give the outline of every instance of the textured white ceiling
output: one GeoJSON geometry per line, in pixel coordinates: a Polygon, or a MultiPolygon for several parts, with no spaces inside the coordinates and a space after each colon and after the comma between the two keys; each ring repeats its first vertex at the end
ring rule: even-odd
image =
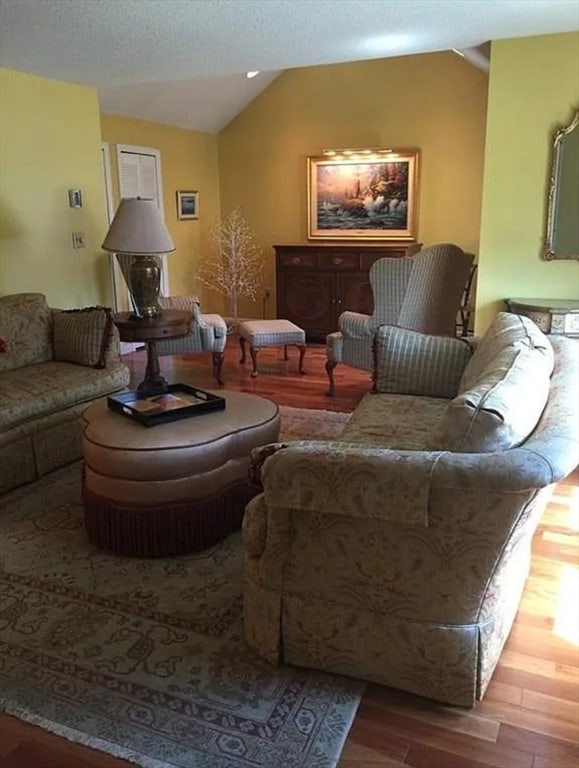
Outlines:
{"type": "Polygon", "coordinates": [[[48,77],[91,85],[100,90],[102,110],[199,130],[219,131],[283,69],[321,64],[476,46],[488,40],[579,30],[579,0],[0,0],[0,65],[48,77]],[[264,73],[250,81],[244,77],[245,71],[258,69],[264,73]]]}

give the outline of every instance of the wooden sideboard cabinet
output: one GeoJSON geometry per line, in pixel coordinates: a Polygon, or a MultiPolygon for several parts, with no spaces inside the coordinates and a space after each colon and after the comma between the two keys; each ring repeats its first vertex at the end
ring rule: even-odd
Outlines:
{"type": "Polygon", "coordinates": [[[373,296],[369,280],[369,268],[378,258],[413,256],[422,245],[413,241],[401,241],[377,244],[322,244],[318,243],[274,245],[276,257],[276,283],[277,317],[290,320],[305,330],[308,341],[323,342],[327,334],[338,330],[338,318],[345,309],[370,315],[373,310],[373,296]]]}

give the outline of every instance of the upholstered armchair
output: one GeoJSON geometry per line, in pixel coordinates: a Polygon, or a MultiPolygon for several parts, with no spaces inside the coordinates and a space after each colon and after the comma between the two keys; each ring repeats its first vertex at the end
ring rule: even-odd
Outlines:
{"type": "Polygon", "coordinates": [[[333,371],[339,362],[369,371],[373,370],[373,341],[376,330],[381,325],[392,325],[429,334],[454,336],[456,318],[474,257],[453,244],[439,244],[424,249],[414,257],[380,259],[373,264],[370,271],[370,281],[374,298],[374,311],[371,316],[349,311],[343,312],[339,319],[339,331],[328,335],[326,340],[327,356],[326,370],[329,378],[328,396],[332,396],[335,389],[333,371]]]}
{"type": "Polygon", "coordinates": [[[158,355],[211,353],[212,357],[213,373],[219,385],[223,385],[221,373],[227,339],[227,325],[221,316],[217,314],[201,314],[199,298],[192,296],[171,296],[159,298],[159,304],[162,309],[173,309],[190,311],[192,314],[189,334],[181,338],[158,341],[156,347],[158,355]]]}

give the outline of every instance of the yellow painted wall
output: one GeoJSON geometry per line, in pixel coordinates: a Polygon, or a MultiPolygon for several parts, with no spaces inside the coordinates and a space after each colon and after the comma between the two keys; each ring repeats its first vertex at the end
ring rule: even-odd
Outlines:
{"type": "MultiPolygon", "coordinates": [[[[164,125],[108,114],[101,114],[102,140],[109,143],[112,169],[113,192],[116,209],[119,199],[116,144],[126,144],[160,149],[165,220],[177,250],[168,256],[170,292],[174,295],[194,293],[204,295],[203,289],[195,285],[194,276],[201,255],[210,250],[210,232],[220,216],[218,161],[218,140],[216,135],[180,129],[164,125]],[[199,190],[199,220],[178,220],[177,214],[176,195],[177,190],[199,190]]],[[[210,296],[202,304],[203,311],[221,311],[223,305],[220,297],[210,296]]]]}
{"type": "MultiPolygon", "coordinates": [[[[264,247],[267,287],[275,288],[273,244],[307,241],[306,182],[306,158],[330,147],[366,147],[417,148],[421,149],[418,216],[418,237],[425,245],[449,240],[478,253],[487,87],[487,75],[454,54],[448,52],[297,69],[284,72],[220,133],[221,208],[225,214],[239,206],[264,247]]],[[[261,308],[245,304],[245,312],[257,313],[261,308]]],[[[267,313],[273,315],[275,308],[272,300],[267,313]]]]}
{"type": "Polygon", "coordinates": [[[579,105],[579,34],[571,33],[500,41],[492,44],[481,233],[480,260],[477,295],[476,332],[483,333],[498,310],[504,309],[503,298],[579,298],[579,261],[546,262],[542,257],[542,246],[545,230],[547,194],[553,130],[570,121],[573,109],[579,105]]]}
{"type": "Polygon", "coordinates": [[[78,307],[97,303],[110,304],[112,294],[106,258],[99,246],[107,229],[100,154],[100,130],[98,97],[96,91],[90,88],[33,76],[2,68],[0,75],[0,294],[28,291],[44,292],[51,306],[78,307]],[[70,209],[68,201],[68,188],[81,188],[84,200],[83,209],[70,209]],[[72,249],[72,231],[83,231],[86,236],[86,249],[72,249]]]}

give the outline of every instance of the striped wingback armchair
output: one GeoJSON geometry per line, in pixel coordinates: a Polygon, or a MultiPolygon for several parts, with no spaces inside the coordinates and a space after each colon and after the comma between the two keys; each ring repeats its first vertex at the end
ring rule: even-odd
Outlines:
{"type": "Polygon", "coordinates": [[[375,306],[372,316],[349,311],[343,312],[339,319],[339,331],[328,335],[326,341],[327,358],[326,369],[329,380],[328,396],[332,396],[335,389],[333,371],[339,362],[369,371],[373,371],[373,342],[376,330],[382,325],[392,325],[429,334],[454,336],[456,317],[474,257],[454,244],[437,244],[424,249],[414,257],[394,258],[383,258],[376,261],[370,269],[370,281],[373,293],[375,306]]]}
{"type": "Polygon", "coordinates": [[[193,296],[172,296],[159,298],[159,304],[162,309],[173,309],[191,311],[191,321],[189,334],[183,338],[161,340],[156,343],[157,355],[211,353],[214,375],[219,385],[223,385],[221,374],[225,348],[227,340],[227,325],[221,316],[217,314],[201,314],[199,298],[193,296]]]}

